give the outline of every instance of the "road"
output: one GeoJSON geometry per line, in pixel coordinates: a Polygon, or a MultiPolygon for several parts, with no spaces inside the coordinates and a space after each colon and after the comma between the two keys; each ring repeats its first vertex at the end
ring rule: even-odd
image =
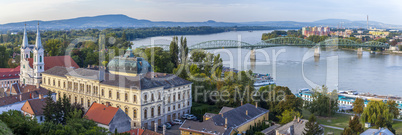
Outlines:
{"type": "Polygon", "coordinates": [[[331,126],[320,124],[322,127],[332,128],[332,129],[345,130],[343,128],[331,126]]]}

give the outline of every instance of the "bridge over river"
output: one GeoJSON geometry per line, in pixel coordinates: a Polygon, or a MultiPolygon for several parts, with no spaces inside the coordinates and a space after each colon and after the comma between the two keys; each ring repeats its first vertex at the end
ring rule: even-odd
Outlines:
{"type": "MultiPolygon", "coordinates": [[[[320,47],[349,47],[357,49],[357,54],[361,56],[362,54],[363,48],[370,48],[372,54],[376,49],[383,50],[390,47],[389,45],[381,42],[376,41],[372,41],[361,43],[356,42],[352,40],[340,38],[329,38],[324,41],[317,43],[312,42],[312,41],[301,38],[293,37],[276,37],[278,38],[273,38],[259,42],[260,43],[252,44],[235,40],[214,40],[202,42],[192,45],[188,46],[189,50],[204,49],[202,50],[218,49],[239,48],[252,50],[251,54],[250,59],[256,59],[255,53],[255,49],[258,49],[272,47],[288,46],[309,47],[315,47],[314,56],[319,57],[320,55],[320,47]]],[[[169,45],[165,44],[159,44],[157,45],[151,45],[141,46],[138,48],[160,47],[167,51],[169,50],[169,45]]]]}

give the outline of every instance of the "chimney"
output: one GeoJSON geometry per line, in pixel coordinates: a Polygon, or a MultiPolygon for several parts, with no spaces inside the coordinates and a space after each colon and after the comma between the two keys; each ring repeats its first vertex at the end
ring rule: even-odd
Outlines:
{"type": "Polygon", "coordinates": [[[246,115],[248,115],[248,110],[246,110],[246,115]]]}
{"type": "Polygon", "coordinates": [[[99,80],[100,82],[104,81],[105,75],[105,71],[104,67],[100,66],[102,67],[99,67],[99,80]]]}
{"type": "Polygon", "coordinates": [[[110,104],[110,103],[111,102],[107,102],[105,103],[106,107],[112,106],[110,104]]]}
{"type": "Polygon", "coordinates": [[[241,106],[243,106],[243,100],[241,100],[241,106]]]}
{"type": "Polygon", "coordinates": [[[223,117],[223,113],[221,113],[222,118],[223,117]]]}
{"type": "Polygon", "coordinates": [[[300,117],[297,117],[297,121],[299,124],[300,120],[300,117]]]}
{"type": "Polygon", "coordinates": [[[228,122],[227,118],[225,118],[225,128],[227,128],[228,122]]]}
{"type": "Polygon", "coordinates": [[[19,95],[20,101],[22,101],[22,94],[19,95]]]}
{"type": "Polygon", "coordinates": [[[32,99],[32,93],[29,94],[29,99],[32,99]]]}
{"type": "Polygon", "coordinates": [[[42,99],[42,94],[39,94],[39,99],[42,99]]]}
{"type": "Polygon", "coordinates": [[[258,108],[258,102],[255,102],[255,107],[258,108]]]}
{"type": "Polygon", "coordinates": [[[38,88],[39,90],[40,85],[38,82],[36,85],[37,90],[38,88]]]}

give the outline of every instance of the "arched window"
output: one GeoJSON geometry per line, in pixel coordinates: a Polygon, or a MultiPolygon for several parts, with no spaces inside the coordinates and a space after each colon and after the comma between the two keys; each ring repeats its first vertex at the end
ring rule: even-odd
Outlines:
{"type": "Polygon", "coordinates": [[[180,93],[178,93],[178,100],[182,100],[179,98],[181,98],[180,93]]]}
{"type": "Polygon", "coordinates": [[[39,62],[42,62],[42,56],[39,57],[39,62]]]}
{"type": "Polygon", "coordinates": [[[151,117],[154,117],[154,108],[151,108],[151,117]]]}
{"type": "Polygon", "coordinates": [[[125,108],[125,113],[128,114],[128,108],[125,108]]]}
{"type": "Polygon", "coordinates": [[[147,109],[145,109],[144,112],[144,119],[148,118],[147,117],[147,109]]]}
{"type": "Polygon", "coordinates": [[[151,97],[151,101],[154,101],[154,94],[152,92],[151,97]]]}
{"type": "Polygon", "coordinates": [[[158,106],[158,114],[160,117],[161,113],[161,106],[158,106]]]}
{"type": "Polygon", "coordinates": [[[145,103],[146,103],[148,99],[147,100],[147,95],[145,93],[144,98],[145,103]]]}
{"type": "Polygon", "coordinates": [[[137,96],[135,94],[133,97],[133,102],[137,102],[137,96]]]}
{"type": "Polygon", "coordinates": [[[138,110],[134,109],[133,114],[133,118],[137,118],[137,111],[138,110]]]}
{"type": "Polygon", "coordinates": [[[28,54],[27,53],[25,58],[28,58],[28,54]]]}

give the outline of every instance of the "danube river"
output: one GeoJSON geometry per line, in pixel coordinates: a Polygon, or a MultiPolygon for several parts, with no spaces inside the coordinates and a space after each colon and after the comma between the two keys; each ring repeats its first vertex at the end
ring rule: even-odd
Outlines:
{"type": "MultiPolygon", "coordinates": [[[[393,95],[402,96],[402,55],[394,55],[372,54],[368,52],[364,52],[362,57],[358,57],[356,51],[352,50],[343,50],[332,48],[322,49],[320,58],[314,58],[312,52],[315,50],[305,47],[270,47],[272,48],[257,49],[255,66],[251,66],[249,58],[250,50],[244,49],[227,49],[207,50],[212,53],[220,54],[226,66],[242,70],[251,70],[257,73],[272,74],[277,85],[288,86],[294,92],[301,88],[310,88],[323,85],[327,85],[330,90],[336,89],[341,90],[356,90],[362,93],[374,93],[384,95],[393,95]]],[[[263,31],[254,31],[250,32],[246,31],[231,32],[227,32],[215,34],[201,35],[183,35],[187,38],[188,46],[201,42],[213,40],[240,40],[252,44],[260,42],[262,33],[272,32],[269,30],[263,31]]],[[[149,38],[134,40],[134,47],[152,44],[169,44],[172,36],[160,36],[149,38]]]]}

